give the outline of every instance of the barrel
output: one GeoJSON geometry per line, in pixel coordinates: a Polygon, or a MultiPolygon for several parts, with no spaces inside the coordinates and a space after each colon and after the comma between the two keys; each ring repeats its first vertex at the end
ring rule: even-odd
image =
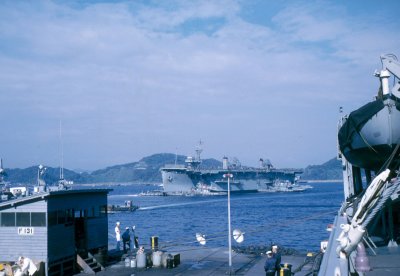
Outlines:
{"type": "Polygon", "coordinates": [[[153,265],[152,254],[153,253],[149,252],[147,253],[146,254],[146,267],[152,267],[153,265]]]}
{"type": "Polygon", "coordinates": [[[281,268],[280,273],[279,275],[282,276],[291,276],[291,273],[289,269],[287,268],[281,268]]]}
{"type": "Polygon", "coordinates": [[[284,263],[283,267],[286,268],[291,272],[292,266],[292,264],[286,263],[284,263]]]}
{"type": "Polygon", "coordinates": [[[281,264],[280,263],[281,267],[279,275],[282,276],[291,276],[292,273],[291,272],[292,264],[284,263],[285,264],[281,264]]]}
{"type": "Polygon", "coordinates": [[[130,260],[127,256],[127,258],[125,258],[125,267],[130,267],[130,260]]]}
{"type": "Polygon", "coordinates": [[[167,263],[166,268],[170,269],[174,267],[174,260],[172,256],[169,256],[166,261],[167,261],[167,263]]]}
{"type": "Polygon", "coordinates": [[[167,266],[167,260],[168,258],[172,258],[173,257],[169,254],[166,253],[162,254],[161,258],[161,262],[162,266],[166,268],[167,266]]]}
{"type": "Polygon", "coordinates": [[[137,268],[145,268],[146,266],[146,254],[143,252],[138,252],[136,256],[137,264],[137,268]]]}
{"type": "Polygon", "coordinates": [[[161,262],[163,253],[160,251],[156,251],[154,252],[153,252],[152,256],[153,262],[153,266],[155,267],[159,267],[161,266],[161,262]]]}
{"type": "Polygon", "coordinates": [[[152,236],[150,239],[151,249],[154,250],[158,250],[158,237],[156,236],[152,236]]]}
{"type": "Polygon", "coordinates": [[[137,259],[133,257],[130,262],[130,266],[131,268],[135,268],[137,265],[136,260],[137,259]]]}

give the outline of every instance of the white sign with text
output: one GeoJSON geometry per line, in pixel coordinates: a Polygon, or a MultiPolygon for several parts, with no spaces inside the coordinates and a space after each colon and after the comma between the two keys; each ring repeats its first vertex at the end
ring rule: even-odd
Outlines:
{"type": "Polygon", "coordinates": [[[18,235],[34,235],[34,227],[18,227],[18,235]]]}

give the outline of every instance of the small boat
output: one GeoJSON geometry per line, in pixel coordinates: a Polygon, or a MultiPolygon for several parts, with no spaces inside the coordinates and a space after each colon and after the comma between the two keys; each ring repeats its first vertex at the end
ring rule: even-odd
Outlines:
{"type": "Polygon", "coordinates": [[[128,212],[133,212],[138,209],[139,209],[139,206],[133,205],[131,200],[126,200],[123,206],[119,205],[107,205],[107,212],[110,213],[128,212]]]}
{"type": "Polygon", "coordinates": [[[294,184],[289,181],[280,181],[278,180],[271,184],[266,185],[266,188],[262,188],[258,189],[258,192],[300,192],[313,188],[312,186],[308,185],[299,185],[295,183],[294,184]]]}

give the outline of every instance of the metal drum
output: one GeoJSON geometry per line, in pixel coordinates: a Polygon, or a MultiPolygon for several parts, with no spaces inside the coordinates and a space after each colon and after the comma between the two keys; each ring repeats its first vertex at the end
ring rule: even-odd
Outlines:
{"type": "Polygon", "coordinates": [[[145,268],[146,266],[146,254],[141,252],[138,252],[136,256],[137,264],[137,268],[145,268]]]}
{"type": "Polygon", "coordinates": [[[155,267],[159,267],[161,266],[161,262],[163,253],[160,251],[156,251],[154,252],[153,252],[152,256],[153,262],[153,266],[155,267]]]}

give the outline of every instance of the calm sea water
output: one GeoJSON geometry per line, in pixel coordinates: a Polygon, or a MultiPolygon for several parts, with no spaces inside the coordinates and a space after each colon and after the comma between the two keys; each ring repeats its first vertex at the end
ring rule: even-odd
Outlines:
{"type": "MultiPolygon", "coordinates": [[[[301,251],[315,251],[319,249],[320,241],[328,238],[327,225],[333,222],[334,217],[343,199],[343,183],[312,183],[313,189],[297,193],[266,193],[231,195],[231,217],[232,229],[239,229],[245,233],[245,239],[241,246],[255,246],[268,245],[272,242],[301,251]]],[[[138,210],[132,213],[109,214],[109,243],[114,245],[114,227],[116,221],[120,221],[123,230],[126,226],[136,225],[136,232],[141,243],[150,244],[150,236],[158,236],[159,244],[173,246],[196,244],[195,239],[196,233],[201,233],[207,236],[207,246],[213,247],[220,246],[227,246],[228,242],[227,233],[228,226],[227,219],[227,196],[194,196],[190,197],[182,196],[146,196],[138,197],[137,193],[161,189],[157,186],[135,185],[119,186],[101,186],[114,189],[109,195],[108,204],[123,205],[125,200],[133,200],[134,204],[140,206],[138,210]]]]}

